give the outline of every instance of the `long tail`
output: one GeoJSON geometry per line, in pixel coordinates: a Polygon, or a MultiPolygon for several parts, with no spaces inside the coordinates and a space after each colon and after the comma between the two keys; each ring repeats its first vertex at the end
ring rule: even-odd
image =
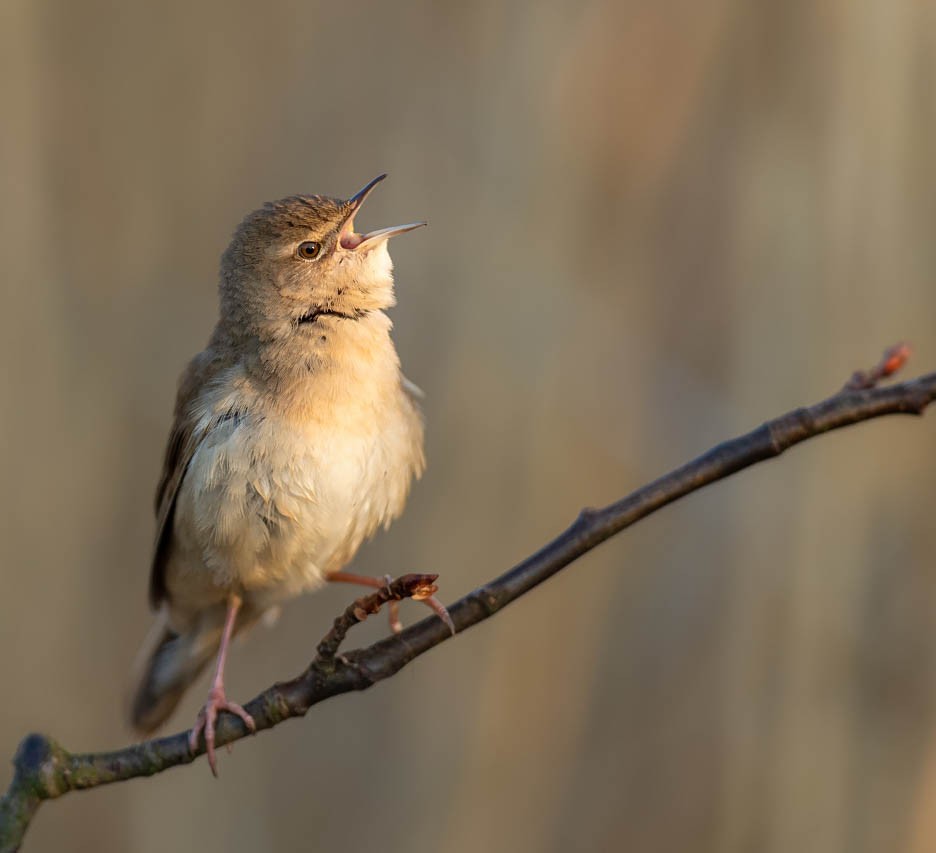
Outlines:
{"type": "Polygon", "coordinates": [[[218,614],[211,610],[204,612],[187,633],[175,633],[169,626],[165,607],[160,613],[139,654],[135,668],[137,686],[134,692],[130,710],[131,724],[141,734],[149,734],[158,727],[171,715],[189,686],[201,673],[216,654],[219,648],[223,621],[223,610],[218,614]]]}

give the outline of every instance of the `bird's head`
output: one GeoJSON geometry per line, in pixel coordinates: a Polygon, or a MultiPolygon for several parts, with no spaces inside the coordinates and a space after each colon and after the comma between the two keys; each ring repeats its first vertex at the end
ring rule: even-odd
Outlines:
{"type": "Polygon", "coordinates": [[[353,322],[394,304],[392,264],[387,248],[389,238],[426,224],[422,222],[357,233],[354,221],[367,196],[386,175],[380,175],[347,200],[314,195],[299,195],[268,203],[244,218],[222,258],[220,287],[221,299],[221,323],[234,338],[245,335],[265,343],[284,343],[299,336],[318,335],[337,324],[353,322]]]}

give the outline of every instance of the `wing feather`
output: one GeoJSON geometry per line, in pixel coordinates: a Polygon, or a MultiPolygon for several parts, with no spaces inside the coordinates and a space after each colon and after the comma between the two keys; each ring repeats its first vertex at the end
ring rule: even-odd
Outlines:
{"type": "Polygon", "coordinates": [[[177,495],[192,458],[201,442],[210,430],[211,424],[200,426],[203,422],[193,404],[219,369],[219,360],[209,349],[192,359],[180,377],[174,413],[174,419],[166,449],[162,473],[156,490],[155,505],[157,524],[154,552],[151,567],[149,596],[151,605],[155,608],[167,597],[165,578],[165,566],[172,538],[173,518],[177,495]]]}

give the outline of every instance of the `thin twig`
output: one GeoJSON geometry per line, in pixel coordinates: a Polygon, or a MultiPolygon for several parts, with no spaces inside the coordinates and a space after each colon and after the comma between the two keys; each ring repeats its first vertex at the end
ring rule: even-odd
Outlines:
{"type": "Polygon", "coordinates": [[[856,371],[842,389],[847,391],[871,389],[877,386],[882,380],[890,377],[903,368],[913,353],[908,343],[901,342],[890,347],[885,351],[877,365],[868,371],[856,371]]]}
{"type": "Polygon", "coordinates": [[[421,600],[433,595],[438,589],[436,583],[438,574],[407,574],[395,580],[388,580],[387,585],[373,593],[358,599],[350,605],[335,621],[332,628],[319,644],[317,650],[317,661],[321,663],[333,659],[351,627],[365,620],[368,616],[378,613],[382,605],[389,602],[397,602],[406,598],[421,600]]]}
{"type": "MultiPolygon", "coordinates": [[[[920,415],[936,398],[936,373],[883,388],[873,387],[901,365],[907,354],[891,349],[876,369],[851,380],[842,391],[815,405],[791,411],[746,434],[723,443],[611,505],[598,509],[585,509],[567,530],[509,571],[460,599],[448,610],[459,633],[487,619],[602,542],[664,506],[747,467],[776,456],[804,440],[857,423],[892,414],[920,415]]],[[[349,628],[381,603],[405,596],[403,586],[390,593],[390,587],[351,605],[320,644],[317,657],[298,678],[271,686],[245,706],[261,731],[290,718],[304,715],[313,705],[333,696],[365,688],[390,677],[419,656],[452,637],[448,627],[437,617],[427,618],[404,631],[368,647],[339,656],[336,651],[349,628]]],[[[0,853],[17,849],[40,803],[74,791],[153,774],[191,762],[198,756],[189,752],[186,732],[107,753],[72,754],[44,735],[31,734],[21,742],[14,760],[15,773],[8,790],[0,800],[0,853]]],[[[219,720],[216,741],[221,746],[247,736],[247,729],[238,718],[225,714],[219,720]]]]}

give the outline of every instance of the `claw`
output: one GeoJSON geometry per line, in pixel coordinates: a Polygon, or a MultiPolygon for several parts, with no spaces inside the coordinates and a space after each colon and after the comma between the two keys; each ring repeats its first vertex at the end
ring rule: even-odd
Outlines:
{"type": "Polygon", "coordinates": [[[421,600],[434,611],[450,630],[452,636],[455,636],[457,632],[453,621],[447,609],[433,594],[421,600]]]}

